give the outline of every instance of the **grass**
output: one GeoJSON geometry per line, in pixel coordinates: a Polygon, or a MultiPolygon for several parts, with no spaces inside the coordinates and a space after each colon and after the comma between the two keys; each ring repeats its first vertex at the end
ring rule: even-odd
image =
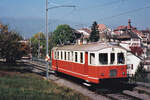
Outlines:
{"type": "Polygon", "coordinates": [[[9,66],[5,66],[5,64],[0,64],[0,100],[89,100],[89,98],[84,96],[81,94],[69,88],[60,86],[52,81],[50,80],[45,80],[39,75],[33,73],[25,72],[23,73],[19,71],[24,70],[24,68],[13,66],[12,65],[10,69],[10,64],[9,66]],[[13,70],[10,70],[11,69],[13,70]]]}

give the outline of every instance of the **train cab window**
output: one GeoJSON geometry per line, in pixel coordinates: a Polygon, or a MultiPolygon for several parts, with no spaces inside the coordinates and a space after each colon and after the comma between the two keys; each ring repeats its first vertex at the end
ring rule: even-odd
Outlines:
{"type": "Polygon", "coordinates": [[[115,60],[115,53],[111,53],[110,56],[110,62],[111,60],[110,64],[114,64],[115,60]]]}
{"type": "Polygon", "coordinates": [[[100,53],[99,56],[99,63],[102,64],[108,64],[108,54],[106,53],[100,53]]]}
{"type": "Polygon", "coordinates": [[[84,53],[80,52],[80,63],[83,63],[83,54],[84,53]]]}
{"type": "Polygon", "coordinates": [[[66,52],[64,52],[64,60],[66,60],[66,52]]]}
{"type": "Polygon", "coordinates": [[[124,64],[125,62],[124,54],[122,53],[118,53],[117,55],[118,61],[117,59],[118,64],[124,64]]]}
{"type": "Polygon", "coordinates": [[[90,53],[90,64],[93,64],[91,65],[95,64],[95,53],[90,53]]]}
{"type": "Polygon", "coordinates": [[[75,62],[78,62],[78,54],[79,53],[75,52],[75,62]]]}

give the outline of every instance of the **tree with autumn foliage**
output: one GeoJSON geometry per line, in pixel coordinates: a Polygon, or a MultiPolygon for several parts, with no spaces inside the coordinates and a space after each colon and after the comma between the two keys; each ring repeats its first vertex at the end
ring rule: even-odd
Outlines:
{"type": "Polygon", "coordinates": [[[38,50],[40,50],[40,55],[41,53],[40,57],[43,58],[45,57],[46,53],[46,41],[44,33],[40,32],[36,33],[33,37],[32,36],[30,40],[31,42],[31,52],[33,57],[38,57],[38,50]]]}
{"type": "Polygon", "coordinates": [[[132,53],[138,56],[141,56],[143,52],[143,49],[140,47],[130,47],[132,53]]]}
{"type": "Polygon", "coordinates": [[[8,26],[9,25],[6,25],[0,24],[0,57],[7,60],[5,61],[8,63],[15,63],[17,59],[20,59],[24,54],[25,53],[23,48],[22,47],[20,42],[18,41],[22,40],[22,38],[17,32],[13,31],[9,31],[8,26]]]}

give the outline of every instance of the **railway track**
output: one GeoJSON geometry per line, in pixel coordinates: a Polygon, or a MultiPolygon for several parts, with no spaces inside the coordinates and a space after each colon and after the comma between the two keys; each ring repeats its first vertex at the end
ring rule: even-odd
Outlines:
{"type": "MultiPolygon", "coordinates": [[[[102,95],[109,98],[113,100],[142,100],[138,98],[137,98],[134,96],[128,95],[124,93],[125,90],[129,90],[130,91],[131,90],[133,86],[127,87],[129,86],[124,86],[122,87],[118,85],[120,84],[116,85],[107,86],[109,85],[103,86],[105,85],[103,85],[99,87],[97,86],[93,88],[92,86],[92,89],[96,89],[91,91],[96,91],[94,92],[100,95],[102,95]]],[[[124,84],[123,84],[121,85],[126,85],[124,84]]]]}
{"type": "MultiPolygon", "coordinates": [[[[95,86],[86,88],[92,92],[93,93],[90,93],[91,94],[97,96],[97,95],[102,96],[103,99],[102,100],[104,99],[109,100],[150,100],[150,84],[144,84],[144,85],[141,83],[137,83],[139,84],[134,85],[136,84],[122,84],[122,87],[120,84],[112,86],[113,85],[101,86],[95,86]],[[106,99],[107,98],[109,99],[106,99]]],[[[24,61],[26,64],[31,65],[32,65],[32,69],[36,69],[40,71],[38,72],[45,72],[46,70],[45,63],[41,63],[36,61],[24,61]]],[[[69,81],[70,81],[76,84],[76,82],[79,88],[80,86],[84,88],[86,87],[80,84],[82,84],[78,79],[76,80],[72,79],[74,80],[70,79],[72,80],[69,79],[69,80],[64,77],[64,75],[60,75],[58,79],[58,77],[54,75],[53,77],[56,77],[52,79],[57,79],[58,82],[59,82],[58,80],[63,80],[63,83],[61,84],[67,85],[65,84],[64,84],[66,80],[69,81]]],[[[97,97],[93,98],[91,99],[97,100],[101,100],[97,97]]],[[[53,73],[53,71],[51,71],[49,72],[53,73]]],[[[88,93],[89,94],[84,93],[87,95],[88,95],[90,94],[88,93]]],[[[78,88],[73,88],[76,89],[78,88]]],[[[48,69],[50,70],[50,68],[48,69]]],[[[72,88],[71,86],[70,88],[72,88]]],[[[79,90],[80,92],[80,89],[79,90]]]]}

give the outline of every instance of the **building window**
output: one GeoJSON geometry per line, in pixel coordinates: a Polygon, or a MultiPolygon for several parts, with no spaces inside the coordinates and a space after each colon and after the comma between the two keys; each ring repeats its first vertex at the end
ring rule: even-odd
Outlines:
{"type": "Polygon", "coordinates": [[[95,64],[95,53],[90,53],[90,64],[95,64]]]}
{"type": "Polygon", "coordinates": [[[80,63],[83,63],[83,53],[81,51],[80,56],[80,63]]]}
{"type": "Polygon", "coordinates": [[[100,53],[99,56],[99,63],[102,64],[108,64],[108,54],[106,53],[100,53]]]}
{"type": "Polygon", "coordinates": [[[110,62],[111,60],[110,64],[114,64],[115,60],[115,53],[111,53],[110,58],[110,62]]]}
{"type": "Polygon", "coordinates": [[[79,61],[78,60],[78,54],[79,53],[75,52],[75,62],[79,61]]]}
{"type": "Polygon", "coordinates": [[[150,71],[150,66],[148,66],[148,71],[150,71]]]}
{"type": "Polygon", "coordinates": [[[125,62],[124,54],[123,53],[119,53],[117,54],[118,62],[117,60],[118,64],[124,64],[125,62]]]}
{"type": "Polygon", "coordinates": [[[64,60],[66,60],[66,52],[64,52],[64,60]]]}

